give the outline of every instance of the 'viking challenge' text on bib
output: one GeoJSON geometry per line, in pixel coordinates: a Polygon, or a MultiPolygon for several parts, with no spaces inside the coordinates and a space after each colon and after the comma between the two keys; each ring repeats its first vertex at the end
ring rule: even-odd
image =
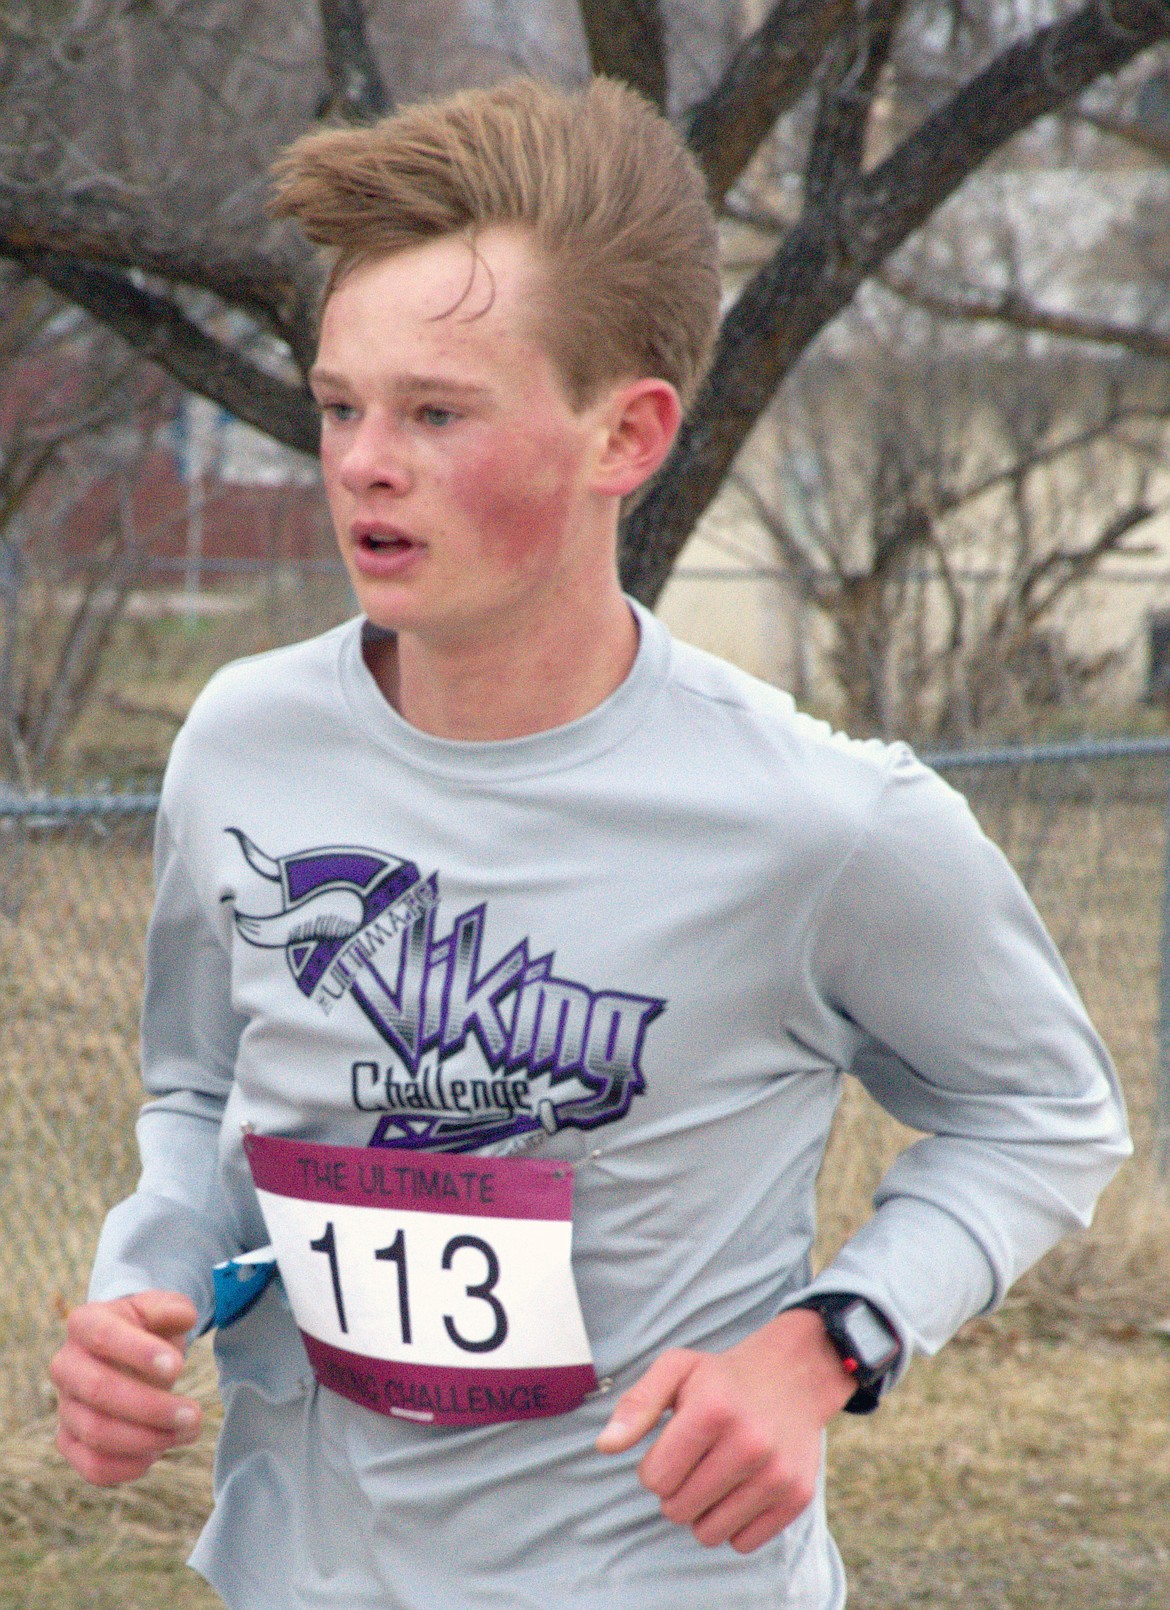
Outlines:
{"type": "Polygon", "coordinates": [[[577,1407],[597,1383],[571,1268],[572,1167],[561,1162],[343,1147],[248,1134],[243,1141],[287,1295],[317,1379],[337,1393],[378,1412],[439,1425],[476,1425],[561,1414],[577,1407]]]}

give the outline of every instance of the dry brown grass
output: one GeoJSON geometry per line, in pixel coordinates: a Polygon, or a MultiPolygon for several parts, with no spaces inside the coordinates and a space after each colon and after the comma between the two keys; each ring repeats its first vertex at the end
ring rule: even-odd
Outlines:
{"type": "Polygon", "coordinates": [[[73,784],[78,778],[93,777],[119,782],[156,777],[161,771],[176,729],[211,673],[229,660],[309,637],[354,614],[353,596],[343,575],[307,575],[274,579],[251,594],[221,594],[225,608],[188,620],[174,614],[132,613],[120,622],[97,684],[55,762],[55,774],[73,784]]]}
{"type": "Polygon", "coordinates": [[[150,892],[147,825],[139,822],[99,835],[91,831],[8,834],[0,842],[0,1080],[6,1117],[0,1151],[0,1430],[26,1421],[48,1407],[42,1367],[59,1334],[62,1314],[84,1294],[86,1273],[105,1209],[132,1185],[137,1172],[132,1125],[140,1098],[136,1067],[138,997],[141,985],[141,950],[150,892]]]}
{"type": "Polygon", "coordinates": [[[1165,1346],[1154,1341],[1061,1343],[986,1337],[916,1364],[899,1391],[870,1420],[839,1418],[830,1434],[830,1519],[850,1572],[850,1610],[938,1610],[953,1604],[972,1610],[1165,1610],[1170,1579],[1170,1374],[1165,1346]]]}

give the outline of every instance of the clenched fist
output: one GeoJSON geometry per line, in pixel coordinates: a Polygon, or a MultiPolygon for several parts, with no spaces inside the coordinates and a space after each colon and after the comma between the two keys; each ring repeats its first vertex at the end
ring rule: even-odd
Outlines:
{"type": "Polygon", "coordinates": [[[176,1396],[172,1389],[184,1363],[183,1342],[198,1318],[190,1298],[174,1292],[155,1290],[111,1301],[90,1303],[72,1310],[67,1322],[67,1340],[51,1362],[49,1373],[59,1396],[58,1449],[81,1475],[96,1485],[112,1485],[142,1476],[163,1452],[197,1439],[203,1414],[194,1399],[176,1396]]]}

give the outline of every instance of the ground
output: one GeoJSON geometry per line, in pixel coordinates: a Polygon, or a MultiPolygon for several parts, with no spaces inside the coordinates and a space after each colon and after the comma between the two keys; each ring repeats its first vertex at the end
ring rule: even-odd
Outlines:
{"type": "Polygon", "coordinates": [[[960,1604],[974,1610],[1162,1610],[1170,1594],[1170,1356],[1162,1342],[1047,1344],[1013,1339],[1010,1332],[952,1348],[914,1371],[902,1390],[869,1421],[841,1421],[832,1440],[830,1505],[833,1526],[847,1562],[853,1610],[904,1610],[960,1604]]]}

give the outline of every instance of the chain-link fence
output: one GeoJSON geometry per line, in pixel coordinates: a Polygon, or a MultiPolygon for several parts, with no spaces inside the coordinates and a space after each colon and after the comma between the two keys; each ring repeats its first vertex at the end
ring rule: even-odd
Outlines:
{"type": "MultiPolygon", "coordinates": [[[[0,1430],[42,1414],[49,1400],[43,1367],[60,1338],[62,1315],[81,1298],[102,1214],[135,1182],[133,1120],[138,1103],[137,1028],[142,942],[150,900],[150,846],[154,800],[148,797],[18,800],[0,795],[0,1071],[7,1113],[0,1144],[0,1430]]],[[[934,757],[1017,867],[1040,908],[1122,1070],[1140,1154],[1151,1158],[1160,1120],[1158,1030],[1165,911],[1166,805],[1170,741],[1137,741],[934,757]]],[[[882,1149],[859,1130],[854,1167],[831,1150],[837,1228],[862,1215],[882,1149]]]]}
{"type": "Polygon", "coordinates": [[[0,1429],[43,1414],[49,1397],[43,1367],[60,1338],[62,1315],[84,1292],[87,1270],[105,1209],[132,1187],[137,1173],[132,1123],[140,1100],[137,1070],[137,1025],[144,931],[150,905],[151,802],[90,801],[0,802],[0,1082],[6,1117],[0,1137],[0,1429]]]}
{"type": "Polygon", "coordinates": [[[1136,738],[992,749],[925,757],[968,797],[983,826],[1012,862],[1035,901],[1120,1069],[1140,1151],[1148,1157],[1164,1146],[1168,1111],[1164,1047],[1170,1040],[1167,850],[1167,788],[1170,781],[1170,739],[1136,738]]]}

